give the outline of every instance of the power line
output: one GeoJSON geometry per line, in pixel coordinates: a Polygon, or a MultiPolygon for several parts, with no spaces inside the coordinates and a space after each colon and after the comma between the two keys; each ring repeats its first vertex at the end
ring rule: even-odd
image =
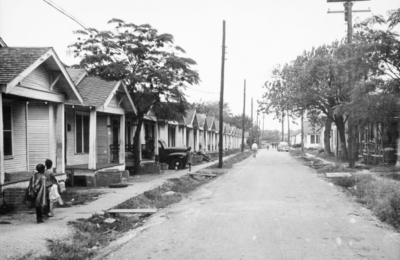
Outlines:
{"type": "Polygon", "coordinates": [[[43,0],[43,1],[51,6],[57,10],[77,23],[82,27],[85,29],[87,29],[87,26],[84,25],[83,22],[80,21],[76,18],[70,14],[68,13],[62,8],[54,3],[50,0],[43,0]]]}

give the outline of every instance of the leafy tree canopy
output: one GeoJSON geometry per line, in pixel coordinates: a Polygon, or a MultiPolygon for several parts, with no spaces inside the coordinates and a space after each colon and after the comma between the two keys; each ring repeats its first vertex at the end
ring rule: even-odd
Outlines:
{"type": "Polygon", "coordinates": [[[148,24],[138,25],[114,18],[110,20],[109,24],[114,25],[114,31],[99,31],[93,28],[75,31],[78,36],[77,41],[69,46],[70,53],[81,59],[80,67],[85,68],[89,74],[98,76],[107,80],[122,80],[131,92],[134,103],[138,110],[138,118],[142,117],[152,108],[160,111],[167,104],[175,104],[171,107],[178,110],[169,109],[171,113],[163,114],[169,119],[173,120],[182,115],[188,107],[184,92],[187,85],[198,84],[200,80],[197,72],[191,68],[197,63],[193,60],[183,56],[185,52],[181,47],[174,45],[173,35],[167,34],[159,34],[157,30],[148,24]]]}

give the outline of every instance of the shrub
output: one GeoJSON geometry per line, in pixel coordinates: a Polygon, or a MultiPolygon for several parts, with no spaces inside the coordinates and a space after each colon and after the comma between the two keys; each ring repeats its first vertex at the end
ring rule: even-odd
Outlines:
{"type": "Polygon", "coordinates": [[[359,202],[364,204],[371,209],[380,220],[385,222],[400,230],[400,184],[395,181],[391,180],[381,179],[377,179],[371,175],[357,175],[355,179],[356,181],[356,195],[359,202]]]}
{"type": "Polygon", "coordinates": [[[334,184],[345,188],[349,188],[355,186],[356,182],[355,178],[353,177],[338,177],[340,178],[336,178],[333,180],[334,184]]]}
{"type": "Polygon", "coordinates": [[[301,144],[294,144],[293,143],[292,148],[301,148],[301,144]]]}

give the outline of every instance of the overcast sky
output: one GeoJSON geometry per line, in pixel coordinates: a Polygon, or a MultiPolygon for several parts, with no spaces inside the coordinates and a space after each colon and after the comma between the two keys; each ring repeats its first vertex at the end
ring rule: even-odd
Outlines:
{"type": "MultiPolygon", "coordinates": [[[[343,38],[347,32],[343,14],[327,14],[327,10],[343,10],[343,3],[329,3],[325,0],[278,0],[274,1],[262,0],[147,0],[143,1],[127,0],[51,0],[56,4],[88,26],[101,30],[110,29],[106,23],[113,17],[137,24],[149,23],[162,33],[171,33],[175,38],[175,43],[185,49],[188,56],[194,59],[198,64],[196,68],[200,73],[201,83],[187,90],[188,100],[192,102],[202,100],[219,100],[221,74],[222,21],[226,20],[226,43],[227,49],[225,69],[225,95],[224,100],[228,102],[234,114],[241,114],[243,103],[243,80],[247,79],[247,90],[246,113],[250,115],[250,99],[261,99],[263,83],[268,80],[273,66],[291,61],[304,50],[343,38]]],[[[78,24],[41,0],[0,0],[0,36],[9,46],[54,47],[59,56],[64,63],[71,65],[79,62],[66,54],[67,46],[76,40],[77,36],[71,32],[80,28],[78,24]]],[[[364,19],[373,14],[384,14],[388,11],[400,7],[400,0],[373,0],[354,3],[354,10],[371,9],[372,13],[354,13],[355,21],[364,19]]],[[[280,129],[280,124],[270,116],[265,116],[265,129],[280,129]]],[[[293,130],[300,126],[290,126],[293,130]]]]}

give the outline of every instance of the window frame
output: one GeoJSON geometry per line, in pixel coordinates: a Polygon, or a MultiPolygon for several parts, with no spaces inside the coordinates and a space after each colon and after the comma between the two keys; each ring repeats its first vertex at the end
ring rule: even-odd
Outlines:
{"type": "Polygon", "coordinates": [[[310,137],[310,144],[317,144],[315,142],[316,140],[314,139],[316,139],[314,134],[311,134],[310,137]]]}
{"type": "MultiPolygon", "coordinates": [[[[5,160],[9,159],[13,159],[14,157],[15,152],[14,147],[15,147],[14,142],[14,135],[13,114],[13,110],[12,101],[3,100],[3,105],[2,103],[3,109],[2,107],[3,119],[3,139],[5,138],[5,136],[4,134],[6,131],[11,132],[11,155],[5,155],[4,153],[4,158],[5,160]],[[5,130],[4,127],[4,108],[5,106],[10,107],[11,129],[12,130],[5,130]]],[[[3,141],[3,152],[5,151],[4,144],[5,144],[4,140],[3,141]]]]}
{"type": "Polygon", "coordinates": [[[90,147],[89,150],[86,152],[85,153],[84,146],[85,141],[84,136],[84,131],[83,116],[87,116],[89,120],[89,142],[89,147],[90,145],[90,114],[89,112],[81,111],[75,111],[74,119],[75,127],[74,132],[75,154],[81,155],[84,154],[89,154],[90,147]],[[82,148],[82,152],[78,152],[77,149],[78,149],[77,138],[77,128],[78,130],[77,123],[77,115],[81,115],[82,117],[82,123],[81,121],[82,127],[82,144],[81,142],[82,148]]]}

